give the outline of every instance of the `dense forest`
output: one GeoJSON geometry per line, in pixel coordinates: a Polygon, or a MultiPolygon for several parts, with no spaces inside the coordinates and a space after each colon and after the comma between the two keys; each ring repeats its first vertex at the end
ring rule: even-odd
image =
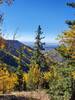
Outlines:
{"type": "MultiPolygon", "coordinates": [[[[41,27],[39,24],[36,30],[36,37],[34,37],[35,39],[34,48],[32,48],[22,43],[15,39],[16,32],[15,34],[14,32],[13,40],[6,40],[3,35],[2,30],[2,26],[4,18],[3,14],[1,12],[0,14],[0,94],[8,94],[20,92],[20,93],[23,92],[31,91],[29,92],[36,91],[44,91],[49,95],[49,99],[52,100],[75,100],[75,20],[66,20],[65,22],[68,26],[69,28],[60,35],[56,36],[59,41],[59,46],[52,50],[45,52],[44,44],[45,46],[46,44],[41,41],[44,40],[43,32],[41,27]]],[[[16,2],[13,0],[0,0],[0,6],[6,4],[6,6],[10,6],[14,4],[16,2]]],[[[75,8],[75,2],[69,2],[65,5],[71,8],[75,8]]],[[[15,100],[17,100],[16,98],[15,100]]],[[[30,100],[32,100],[31,98],[30,100]]]]}

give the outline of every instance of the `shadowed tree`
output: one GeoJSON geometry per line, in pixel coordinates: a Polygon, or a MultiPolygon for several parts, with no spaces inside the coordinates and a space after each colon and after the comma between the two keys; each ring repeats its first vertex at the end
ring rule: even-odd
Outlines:
{"type": "Polygon", "coordinates": [[[26,84],[24,80],[23,82],[23,76],[24,72],[23,72],[22,59],[24,56],[24,48],[25,50],[24,46],[22,46],[20,47],[19,56],[18,67],[16,72],[18,80],[18,85],[17,83],[15,87],[17,91],[18,90],[21,91],[26,90],[26,84]]]}

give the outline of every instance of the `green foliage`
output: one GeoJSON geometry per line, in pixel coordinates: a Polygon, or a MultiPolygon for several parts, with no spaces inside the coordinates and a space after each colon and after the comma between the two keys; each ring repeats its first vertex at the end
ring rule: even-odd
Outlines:
{"type": "Polygon", "coordinates": [[[18,78],[16,86],[15,85],[16,90],[22,91],[23,89],[23,72],[20,65],[19,67],[18,65],[18,69],[16,73],[17,74],[17,78],[18,78]]]}
{"type": "Polygon", "coordinates": [[[39,24],[37,31],[35,40],[35,44],[32,58],[31,59],[31,64],[35,64],[34,63],[38,64],[40,69],[42,69],[42,67],[45,67],[45,58],[43,52],[42,54],[42,50],[44,50],[44,49],[43,45],[45,44],[40,41],[45,37],[40,36],[44,33],[41,31],[41,28],[39,24]]]}
{"type": "Polygon", "coordinates": [[[23,81],[23,69],[21,63],[22,60],[24,47],[21,47],[20,50],[19,59],[19,63],[18,61],[19,65],[17,69],[17,72],[16,72],[18,80],[18,85],[17,83],[15,88],[20,91],[23,91],[25,86],[24,87],[25,83],[23,81]]]}
{"type": "Polygon", "coordinates": [[[50,95],[51,96],[53,100],[69,100],[71,97],[72,92],[71,85],[71,79],[68,77],[64,78],[63,78],[59,80],[60,79],[53,79],[52,83],[50,80],[50,87],[49,91],[50,95]]]}
{"type": "Polygon", "coordinates": [[[62,44],[57,48],[55,49],[64,57],[68,58],[69,55],[67,53],[67,49],[65,45],[63,44],[62,44]]]}
{"type": "MultiPolygon", "coordinates": [[[[75,68],[75,21],[68,21],[67,19],[66,23],[70,26],[70,29],[67,31],[63,32],[62,36],[59,36],[59,39],[61,44],[57,50],[62,54],[65,59],[65,62],[61,63],[63,64],[56,65],[58,64],[53,64],[53,67],[51,67],[52,74],[49,80],[48,79],[49,83],[49,93],[52,99],[53,100],[70,100],[72,97],[74,91],[75,93],[75,74],[73,73],[75,70],[74,66],[75,68]]],[[[40,59],[37,58],[40,58],[41,53],[38,51],[40,51],[39,48],[38,42],[37,42],[39,39],[37,35],[36,40],[37,40],[36,43],[37,43],[36,47],[35,51],[36,50],[35,54],[36,56],[34,60],[34,63],[36,58],[36,64],[38,63],[40,66],[40,59]]],[[[67,5],[74,7],[75,5],[74,3],[68,3],[67,5]]],[[[47,74],[46,77],[48,77],[47,74]]]]}
{"type": "MultiPolygon", "coordinates": [[[[75,65],[75,20],[70,21],[72,20],[67,20],[66,22],[69,26],[70,29],[68,31],[64,31],[61,37],[59,37],[60,42],[61,44],[59,48],[58,49],[59,52],[63,54],[62,55],[66,58],[67,61],[68,59],[68,64],[75,65]]],[[[75,7],[75,3],[73,2],[71,3],[67,3],[67,5],[72,7],[75,8],[74,5],[75,7]]]]}
{"type": "Polygon", "coordinates": [[[41,31],[41,29],[40,24],[38,27],[36,36],[35,41],[34,49],[33,54],[31,59],[30,68],[29,73],[28,71],[29,76],[29,80],[27,86],[28,84],[29,89],[36,89],[41,88],[41,86],[43,83],[43,76],[42,71],[46,71],[47,70],[47,66],[46,59],[42,51],[43,49],[44,51],[44,49],[43,45],[45,44],[40,41],[45,37],[40,36],[44,33],[41,31]]]}
{"type": "Polygon", "coordinates": [[[73,91],[72,84],[72,80],[71,73],[73,69],[71,68],[65,67],[67,68],[63,67],[59,68],[58,66],[54,66],[54,67],[53,71],[54,69],[53,73],[54,73],[52,78],[50,79],[49,84],[49,92],[52,99],[53,100],[70,100],[70,99],[72,95],[72,89],[73,91]]]}

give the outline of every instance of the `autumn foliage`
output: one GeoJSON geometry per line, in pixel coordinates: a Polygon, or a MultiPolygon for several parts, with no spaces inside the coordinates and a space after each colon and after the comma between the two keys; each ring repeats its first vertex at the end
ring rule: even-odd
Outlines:
{"type": "Polygon", "coordinates": [[[0,66],[0,92],[3,93],[10,92],[14,90],[15,85],[17,82],[17,77],[15,73],[10,73],[7,69],[6,67],[1,67],[1,64],[0,66]]]}
{"type": "Polygon", "coordinates": [[[0,49],[2,49],[6,47],[6,43],[4,39],[0,36],[0,49]]]}

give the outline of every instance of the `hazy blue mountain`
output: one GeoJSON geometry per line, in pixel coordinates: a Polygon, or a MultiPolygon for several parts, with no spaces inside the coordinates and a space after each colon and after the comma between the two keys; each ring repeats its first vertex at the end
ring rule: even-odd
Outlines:
{"type": "Polygon", "coordinates": [[[53,49],[54,50],[51,50],[45,53],[45,55],[52,59],[54,62],[59,63],[63,62],[64,60],[64,58],[62,56],[57,50],[53,49]]]}
{"type": "MultiPolygon", "coordinates": [[[[55,43],[45,43],[45,47],[44,45],[45,51],[47,51],[52,50],[58,47],[59,44],[55,43]]],[[[31,47],[32,49],[34,47],[34,43],[32,42],[22,42],[25,44],[31,47]]]]}

